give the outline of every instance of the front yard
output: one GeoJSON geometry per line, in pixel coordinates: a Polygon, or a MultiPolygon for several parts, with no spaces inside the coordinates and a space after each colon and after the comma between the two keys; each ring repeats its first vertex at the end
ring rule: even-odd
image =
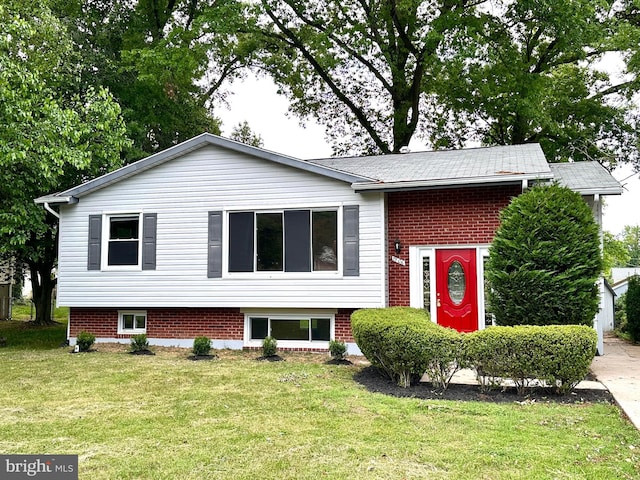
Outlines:
{"type": "Polygon", "coordinates": [[[327,357],[310,354],[283,354],[284,362],[256,362],[259,353],[222,351],[217,361],[189,361],[187,350],[157,349],[157,356],[130,356],[125,347],[97,345],[97,353],[69,354],[69,347],[35,351],[17,347],[0,348],[0,451],[6,454],[79,454],[81,479],[194,479],[198,478],[271,479],[361,478],[372,479],[426,478],[433,479],[560,479],[565,478],[616,479],[637,478],[640,474],[640,433],[624,420],[616,407],[605,403],[566,404],[521,401],[508,403],[468,402],[398,398],[370,392],[353,378],[364,366],[325,365],[327,357]]]}

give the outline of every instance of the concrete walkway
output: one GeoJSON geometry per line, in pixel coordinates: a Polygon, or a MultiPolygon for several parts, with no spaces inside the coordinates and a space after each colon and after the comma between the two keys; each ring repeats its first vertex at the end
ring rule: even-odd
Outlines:
{"type": "Polygon", "coordinates": [[[633,424],[640,430],[640,345],[632,345],[614,336],[604,336],[604,355],[595,357],[590,370],[600,382],[605,385],[623,411],[633,424]]]}

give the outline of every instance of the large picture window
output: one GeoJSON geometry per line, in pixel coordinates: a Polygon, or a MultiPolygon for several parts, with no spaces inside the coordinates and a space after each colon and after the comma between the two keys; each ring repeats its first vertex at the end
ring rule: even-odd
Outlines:
{"type": "Polygon", "coordinates": [[[229,214],[229,272],[293,272],[338,271],[338,210],[286,210],[266,212],[233,212],[229,214]]]}

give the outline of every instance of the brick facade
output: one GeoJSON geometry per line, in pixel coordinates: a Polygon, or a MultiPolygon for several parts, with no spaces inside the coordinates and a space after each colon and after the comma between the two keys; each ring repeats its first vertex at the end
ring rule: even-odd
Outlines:
{"type": "Polygon", "coordinates": [[[409,257],[409,246],[473,245],[490,243],[499,225],[499,215],[501,210],[507,206],[513,197],[518,196],[521,192],[521,186],[495,186],[493,187],[474,187],[388,193],[387,201],[387,223],[388,253],[404,260],[405,266],[389,261],[388,272],[390,306],[409,305],[410,298],[409,257]],[[398,238],[402,244],[402,251],[397,256],[394,251],[394,242],[398,238]]]}
{"type": "MultiPolygon", "coordinates": [[[[129,308],[121,310],[145,310],[147,314],[147,334],[148,338],[179,339],[189,339],[198,336],[206,336],[214,340],[243,340],[244,322],[244,315],[239,308],[144,308],[134,309],[129,308]]],[[[85,308],[71,307],[70,312],[70,336],[75,337],[81,331],[87,331],[99,338],[129,338],[132,334],[118,334],[118,309],[110,308],[85,308]]],[[[340,309],[335,316],[335,339],[347,342],[353,342],[350,325],[350,316],[353,310],[340,309]]]]}

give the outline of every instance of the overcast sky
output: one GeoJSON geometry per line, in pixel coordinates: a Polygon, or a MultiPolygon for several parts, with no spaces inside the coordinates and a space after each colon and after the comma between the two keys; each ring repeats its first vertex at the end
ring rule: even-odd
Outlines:
{"type": "MultiPolygon", "coordinates": [[[[229,136],[234,126],[246,120],[254,132],[262,136],[265,149],[302,159],[323,158],[331,155],[331,149],[324,139],[324,128],[312,121],[308,121],[303,128],[297,118],[287,115],[288,103],[286,99],[277,95],[275,85],[268,79],[257,79],[251,76],[242,82],[236,81],[230,89],[234,92],[229,98],[229,109],[220,108],[215,112],[223,121],[223,136],[229,136]]],[[[632,176],[632,170],[627,166],[613,172],[614,177],[620,181],[626,178],[622,183],[626,189],[622,196],[607,196],[603,223],[605,229],[617,235],[625,225],[640,225],[640,179],[638,173],[632,176]]]]}

